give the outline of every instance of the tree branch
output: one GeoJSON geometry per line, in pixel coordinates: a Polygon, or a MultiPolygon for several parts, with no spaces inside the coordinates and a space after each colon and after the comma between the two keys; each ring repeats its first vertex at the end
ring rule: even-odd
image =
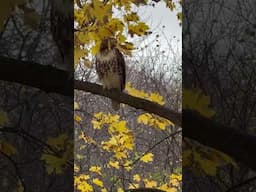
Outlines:
{"type": "Polygon", "coordinates": [[[0,74],[0,79],[6,81],[18,83],[41,89],[46,92],[53,92],[61,94],[67,96],[73,97],[73,80],[68,78],[69,73],[50,66],[44,66],[36,63],[18,60],[4,57],[0,57],[0,63],[1,67],[0,74]]]}
{"type": "Polygon", "coordinates": [[[256,171],[256,155],[255,151],[256,143],[256,136],[250,135],[242,132],[234,128],[222,125],[202,116],[198,113],[188,110],[184,110],[182,114],[182,120],[183,136],[193,139],[199,142],[204,145],[208,146],[223,152],[230,156],[235,160],[242,163],[248,167],[256,171]]]}
{"type": "Polygon", "coordinates": [[[78,90],[82,90],[88,92],[89,92],[110,98],[115,100],[121,103],[124,103],[138,109],[143,109],[148,112],[153,113],[169,120],[175,124],[179,126],[181,126],[181,114],[177,112],[171,110],[156,103],[147,100],[132,96],[127,94],[113,89],[111,90],[104,90],[102,86],[93,83],[75,80],[74,83],[74,88],[78,90]]]}
{"type": "MultiPolygon", "coordinates": [[[[194,112],[188,110],[184,110],[182,116],[183,120],[182,124],[183,136],[193,139],[203,144],[221,151],[229,155],[238,161],[256,171],[256,155],[255,151],[256,143],[256,136],[249,135],[240,132],[236,129],[219,124],[194,112]]],[[[1,70],[0,71],[0,79],[6,81],[14,82],[38,88],[47,92],[53,92],[68,96],[73,96],[73,81],[68,79],[68,73],[53,67],[40,65],[32,62],[26,62],[8,58],[0,57],[1,70]]],[[[148,112],[153,113],[170,120],[176,125],[181,126],[181,114],[171,110],[152,102],[113,90],[109,91],[105,90],[99,85],[87,82],[77,81],[76,79],[75,84],[75,89],[82,90],[114,99],[122,103],[124,103],[136,108],[143,109],[148,112]]]]}

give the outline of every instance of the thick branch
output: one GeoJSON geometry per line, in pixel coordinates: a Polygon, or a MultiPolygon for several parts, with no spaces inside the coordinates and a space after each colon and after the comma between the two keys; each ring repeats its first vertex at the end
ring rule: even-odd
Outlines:
{"type": "Polygon", "coordinates": [[[205,145],[213,148],[223,152],[234,158],[234,160],[242,163],[248,167],[256,171],[256,155],[255,151],[256,145],[256,136],[254,136],[243,133],[236,129],[219,124],[210,119],[203,117],[197,113],[188,110],[184,110],[182,114],[182,118],[183,120],[182,124],[183,132],[183,136],[193,139],[205,145]]]}
{"type": "MultiPolygon", "coordinates": [[[[203,117],[198,114],[185,110],[182,115],[183,119],[182,128],[183,126],[183,135],[187,137],[195,140],[205,145],[212,147],[225,153],[256,171],[256,155],[255,151],[256,143],[256,137],[242,133],[233,128],[227,127],[216,123],[212,120],[203,117]]],[[[73,96],[73,81],[68,80],[68,73],[49,66],[43,66],[35,63],[20,61],[8,58],[0,57],[0,63],[1,67],[0,74],[0,79],[6,81],[14,82],[38,88],[47,92],[53,92],[69,96],[73,96]]],[[[159,105],[146,100],[131,96],[114,90],[108,91],[102,89],[102,86],[87,82],[75,81],[75,88],[114,99],[118,101],[129,105],[158,115],[168,119],[177,125],[181,127],[181,114],[177,113],[159,105]]]]}
{"type": "Polygon", "coordinates": [[[50,66],[44,66],[36,63],[30,62],[21,61],[9,58],[4,57],[0,57],[0,80],[18,83],[41,89],[42,90],[48,92],[53,92],[61,94],[67,96],[73,97],[73,80],[68,79],[68,73],[50,66]]]}
{"type": "Polygon", "coordinates": [[[179,126],[181,126],[181,114],[178,113],[162,106],[150,101],[136,97],[129,95],[125,93],[122,93],[116,90],[104,90],[102,86],[92,83],[75,80],[74,84],[74,88],[76,89],[85,91],[104,96],[129,105],[135,108],[140,109],[144,109],[144,110],[155,114],[165,118],[169,120],[175,124],[179,126]]]}

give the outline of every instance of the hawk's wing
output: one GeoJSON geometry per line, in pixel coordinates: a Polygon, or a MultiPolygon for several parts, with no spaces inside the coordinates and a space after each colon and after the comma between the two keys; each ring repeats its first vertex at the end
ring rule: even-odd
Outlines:
{"type": "Polygon", "coordinates": [[[123,91],[125,87],[126,81],[126,69],[124,57],[122,53],[116,48],[115,49],[115,53],[118,64],[120,68],[119,73],[119,74],[121,78],[121,91],[123,91]]]}

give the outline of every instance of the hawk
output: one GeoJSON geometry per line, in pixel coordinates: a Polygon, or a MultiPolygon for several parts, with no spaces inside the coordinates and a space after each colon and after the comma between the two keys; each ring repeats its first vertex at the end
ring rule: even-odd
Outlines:
{"type": "MultiPolygon", "coordinates": [[[[124,57],[117,47],[117,40],[111,37],[112,38],[106,38],[102,40],[99,51],[96,55],[96,71],[98,75],[100,81],[105,89],[116,89],[120,91],[123,91],[125,87],[126,79],[125,62],[124,57]]],[[[116,111],[120,109],[120,103],[116,102],[117,101],[112,100],[112,108],[116,111]]]]}
{"type": "Polygon", "coordinates": [[[59,52],[62,59],[62,63],[58,67],[71,73],[71,77],[73,74],[73,33],[74,26],[73,5],[74,0],[50,0],[51,5],[50,14],[51,33],[59,52]]]}

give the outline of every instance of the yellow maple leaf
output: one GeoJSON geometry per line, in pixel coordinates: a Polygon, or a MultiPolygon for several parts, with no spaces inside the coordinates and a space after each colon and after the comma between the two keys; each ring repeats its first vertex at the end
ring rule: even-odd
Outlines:
{"type": "Polygon", "coordinates": [[[76,172],[76,173],[80,171],[80,169],[75,163],[74,166],[74,172],[76,172]]]}
{"type": "Polygon", "coordinates": [[[158,188],[158,189],[166,191],[170,188],[169,187],[166,183],[164,184],[159,187],[158,188]]]}
{"type": "Polygon", "coordinates": [[[128,171],[132,170],[132,162],[128,160],[123,164],[123,167],[128,171]]]}
{"type": "Polygon", "coordinates": [[[94,117],[97,119],[101,119],[104,114],[101,112],[97,113],[94,113],[94,117]]]}
{"type": "Polygon", "coordinates": [[[152,153],[148,153],[144,155],[139,159],[142,161],[146,163],[149,162],[153,161],[153,154],[152,153]]]}
{"type": "Polygon", "coordinates": [[[81,116],[80,116],[76,114],[74,116],[74,120],[77,122],[81,122],[82,120],[81,116]]]}
{"type": "Polygon", "coordinates": [[[139,115],[137,119],[138,124],[139,123],[142,123],[146,125],[148,125],[149,122],[152,117],[152,115],[148,113],[144,113],[146,114],[139,115]]]}
{"type": "Polygon", "coordinates": [[[124,25],[122,21],[116,18],[112,18],[107,24],[107,28],[112,31],[114,32],[117,31],[123,31],[124,27],[124,25]]]}
{"type": "Polygon", "coordinates": [[[63,169],[66,163],[66,159],[65,159],[61,157],[57,157],[53,155],[47,154],[42,154],[41,159],[42,160],[44,160],[46,164],[46,169],[48,174],[50,174],[54,172],[57,174],[61,174],[63,171],[63,169]]]}
{"type": "Polygon", "coordinates": [[[93,3],[93,7],[92,14],[96,17],[97,21],[101,22],[101,23],[103,22],[104,24],[104,19],[105,21],[107,16],[111,14],[112,8],[111,4],[105,4],[101,1],[97,0],[94,0],[93,3]]]}
{"type": "Polygon", "coordinates": [[[178,192],[177,188],[173,187],[169,188],[165,191],[168,192],[178,192]]]}
{"type": "Polygon", "coordinates": [[[121,133],[126,133],[128,130],[126,126],[126,121],[118,121],[120,122],[116,122],[112,123],[110,127],[109,126],[109,131],[112,132],[116,132],[114,131],[121,133]]]}
{"type": "Polygon", "coordinates": [[[181,177],[183,176],[176,174],[171,174],[170,177],[170,181],[168,182],[172,185],[170,186],[177,187],[181,184],[180,183],[182,178],[181,177]]]}
{"type": "Polygon", "coordinates": [[[94,178],[92,182],[96,185],[100,187],[103,187],[103,183],[100,179],[96,178],[95,179],[94,178]]]}
{"type": "Polygon", "coordinates": [[[145,93],[143,90],[139,90],[133,87],[132,86],[130,82],[127,82],[126,87],[127,88],[125,88],[127,92],[131,95],[136,97],[143,98],[156,103],[160,105],[164,105],[165,101],[164,103],[163,96],[156,92],[149,93],[145,93]]]}
{"type": "Polygon", "coordinates": [[[127,156],[126,151],[115,151],[115,153],[114,157],[118,159],[122,159],[127,158],[127,156]]]}
{"type": "Polygon", "coordinates": [[[183,162],[184,166],[188,166],[192,167],[191,162],[195,162],[193,164],[194,170],[193,170],[195,173],[200,175],[202,171],[203,172],[207,174],[207,175],[214,176],[217,174],[218,168],[227,164],[231,164],[236,168],[237,168],[237,164],[230,157],[225,154],[214,149],[209,147],[203,147],[197,146],[197,148],[193,150],[189,149],[184,150],[183,155],[183,162]]]}
{"type": "Polygon", "coordinates": [[[148,113],[144,113],[144,114],[139,115],[137,119],[137,122],[140,123],[151,126],[155,128],[162,129],[160,130],[165,130],[167,126],[174,126],[174,124],[168,120],[148,113]]]}
{"type": "Polygon", "coordinates": [[[79,174],[81,175],[76,175],[75,178],[74,182],[75,180],[75,183],[83,182],[91,178],[89,177],[91,176],[84,174],[79,174]]]}
{"type": "Polygon", "coordinates": [[[24,187],[21,181],[19,180],[18,179],[16,190],[15,192],[24,192],[24,187]]]}
{"type": "Polygon", "coordinates": [[[49,175],[55,171],[58,175],[59,174],[63,172],[62,169],[64,169],[66,165],[68,160],[73,157],[73,146],[68,139],[68,136],[65,134],[60,134],[60,135],[56,137],[52,137],[48,138],[47,143],[49,145],[54,147],[59,150],[63,151],[62,153],[61,151],[61,156],[57,156],[52,154],[44,153],[41,156],[41,160],[44,160],[46,164],[46,168],[49,175]]]}
{"type": "Polygon", "coordinates": [[[80,109],[79,108],[79,104],[78,103],[74,101],[74,110],[80,109]]]}
{"type": "Polygon", "coordinates": [[[93,124],[93,128],[96,129],[101,129],[101,126],[104,125],[100,122],[96,120],[92,120],[91,123],[93,124]]]}
{"type": "Polygon", "coordinates": [[[135,34],[139,36],[144,35],[149,28],[148,25],[143,22],[139,22],[136,24],[129,24],[128,26],[128,30],[129,34],[133,37],[134,33],[135,34]]]}
{"type": "Polygon", "coordinates": [[[165,130],[167,125],[163,122],[159,121],[156,121],[155,123],[157,127],[158,128],[162,130],[165,130]]]}
{"type": "Polygon", "coordinates": [[[119,163],[118,161],[112,161],[110,160],[108,164],[109,167],[113,167],[117,169],[119,169],[120,168],[119,163]]]}
{"type": "Polygon", "coordinates": [[[132,54],[132,50],[134,50],[134,45],[131,43],[124,40],[126,39],[122,39],[121,38],[120,43],[117,44],[117,46],[118,50],[125,54],[126,55],[131,56],[132,54]]]}
{"type": "Polygon", "coordinates": [[[148,98],[149,100],[157,103],[161,105],[164,105],[164,101],[162,96],[160,94],[156,93],[151,93],[148,98]]]}
{"type": "Polygon", "coordinates": [[[157,182],[153,180],[144,179],[144,181],[143,179],[145,187],[150,188],[156,188],[157,186],[157,182]]]}
{"type": "Polygon", "coordinates": [[[120,117],[119,115],[109,115],[108,118],[109,119],[109,123],[111,123],[118,122],[120,117]]]}
{"type": "Polygon", "coordinates": [[[3,126],[7,124],[8,122],[9,124],[9,119],[7,113],[1,110],[0,111],[0,126],[3,126]]]}
{"type": "Polygon", "coordinates": [[[117,41],[120,43],[124,43],[126,41],[126,37],[120,32],[119,32],[116,37],[117,41]]]}
{"type": "Polygon", "coordinates": [[[130,183],[128,189],[134,189],[139,188],[139,184],[130,183]]]}
{"type": "Polygon", "coordinates": [[[108,142],[110,144],[108,145],[117,146],[119,145],[118,141],[118,137],[113,136],[113,138],[112,136],[108,142]]]}
{"type": "Polygon", "coordinates": [[[189,109],[194,110],[198,112],[202,115],[206,117],[212,117],[215,113],[215,111],[209,107],[210,103],[210,97],[203,94],[202,90],[195,88],[193,89],[183,89],[183,98],[182,107],[185,109],[189,109]]]}
{"type": "Polygon", "coordinates": [[[173,173],[172,175],[171,173],[170,179],[176,179],[178,181],[182,181],[182,175],[180,174],[173,173]]]}
{"type": "Polygon", "coordinates": [[[200,164],[200,166],[204,172],[208,175],[213,176],[215,176],[217,173],[218,164],[216,162],[205,159],[201,159],[198,161],[200,164]]]}
{"type": "Polygon", "coordinates": [[[133,174],[133,180],[136,182],[140,182],[141,179],[139,174],[135,174],[134,176],[133,174]]]}
{"type": "Polygon", "coordinates": [[[139,17],[136,12],[133,12],[129,13],[123,16],[124,20],[127,22],[132,22],[130,21],[135,22],[139,21],[139,17]]]}
{"type": "Polygon", "coordinates": [[[178,12],[177,15],[176,15],[178,20],[181,21],[182,21],[182,12],[178,12]]]}
{"type": "Polygon", "coordinates": [[[132,134],[126,133],[124,134],[128,134],[123,136],[124,142],[122,142],[122,139],[120,139],[121,143],[122,143],[124,148],[129,150],[133,150],[134,146],[134,139],[132,134]]]}
{"type": "Polygon", "coordinates": [[[117,192],[123,192],[125,191],[121,188],[119,188],[118,187],[117,192]]]}
{"type": "Polygon", "coordinates": [[[100,46],[100,41],[96,41],[96,44],[91,48],[91,52],[94,56],[95,55],[99,52],[100,46]]]}
{"type": "Polygon", "coordinates": [[[0,141],[0,151],[5,154],[9,156],[12,155],[16,154],[17,152],[16,148],[11,144],[3,141],[4,140],[0,141]]]}
{"type": "Polygon", "coordinates": [[[87,181],[90,177],[87,175],[82,174],[82,175],[75,176],[74,179],[74,184],[75,188],[82,192],[92,192],[94,191],[93,188],[87,181]]]}
{"type": "Polygon", "coordinates": [[[176,6],[174,2],[172,1],[166,1],[166,5],[172,12],[176,6]]]}
{"type": "Polygon", "coordinates": [[[102,175],[101,171],[101,167],[97,166],[91,166],[89,170],[90,171],[96,173],[100,175],[102,175]]]}

